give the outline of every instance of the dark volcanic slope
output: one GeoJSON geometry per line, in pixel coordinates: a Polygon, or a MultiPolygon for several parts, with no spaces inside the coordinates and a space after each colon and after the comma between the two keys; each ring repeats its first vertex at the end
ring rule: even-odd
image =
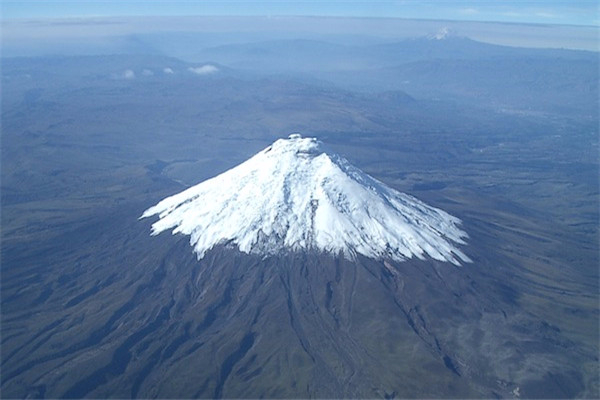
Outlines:
{"type": "Polygon", "coordinates": [[[181,397],[437,397],[448,396],[475,397],[510,396],[518,387],[522,396],[569,397],[580,394],[585,386],[578,365],[593,362],[584,350],[561,335],[557,327],[518,310],[515,293],[508,285],[488,283],[499,278],[514,260],[482,257],[487,252],[485,240],[475,240],[481,250],[469,253],[477,262],[462,268],[432,261],[413,261],[397,264],[361,259],[356,263],[325,256],[293,254],[286,257],[261,259],[224,248],[215,249],[197,262],[185,237],[165,235],[155,238],[148,237],[149,223],[137,223],[133,209],[126,209],[67,234],[60,240],[84,248],[94,241],[96,251],[85,256],[67,249],[62,254],[39,249],[46,257],[15,249],[4,253],[4,262],[22,267],[3,270],[3,395],[7,397],[181,397]],[[115,236],[123,239],[122,253],[112,251],[115,236]],[[17,285],[25,279],[31,284],[26,288],[17,285]]]}

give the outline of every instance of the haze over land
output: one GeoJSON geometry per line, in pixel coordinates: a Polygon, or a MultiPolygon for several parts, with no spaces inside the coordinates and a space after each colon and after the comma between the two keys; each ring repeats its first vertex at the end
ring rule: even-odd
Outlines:
{"type": "Polygon", "coordinates": [[[204,397],[526,397],[599,397],[598,364],[598,132],[598,27],[386,19],[279,17],[101,17],[88,19],[4,20],[2,27],[2,128],[1,179],[2,273],[1,280],[2,392],[4,397],[142,397],[181,398],[204,397]],[[238,252],[219,242],[199,260],[189,249],[189,236],[164,234],[150,237],[155,219],[137,219],[158,202],[228,170],[293,132],[320,139],[326,147],[393,190],[408,194],[463,221],[459,228],[470,236],[459,248],[470,261],[457,266],[436,257],[374,260],[361,254],[354,260],[307,252],[270,255],[238,252]]]}
{"type": "Polygon", "coordinates": [[[578,49],[583,50],[598,51],[598,26],[585,26],[437,20],[417,20],[390,18],[368,18],[308,17],[284,15],[267,17],[221,16],[205,17],[197,16],[181,17],[131,16],[127,17],[107,16],[59,18],[30,18],[4,19],[2,25],[2,50],[4,56],[63,54],[68,55],[91,54],[156,54],[173,56],[189,61],[208,61],[198,58],[198,52],[204,48],[217,46],[273,40],[300,39],[322,40],[332,43],[353,45],[394,42],[410,38],[434,36],[441,31],[448,31],[452,35],[494,44],[522,47],[578,49]]]}

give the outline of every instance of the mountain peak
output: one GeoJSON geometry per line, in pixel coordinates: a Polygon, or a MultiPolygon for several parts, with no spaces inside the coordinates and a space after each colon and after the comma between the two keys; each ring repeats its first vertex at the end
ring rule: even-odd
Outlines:
{"type": "Polygon", "coordinates": [[[261,254],[265,256],[294,251],[309,251],[324,252],[354,260],[358,254],[371,258],[401,261],[414,257],[422,259],[426,256],[458,265],[471,260],[454,244],[463,244],[467,234],[459,228],[460,220],[439,209],[431,207],[411,196],[394,190],[354,167],[339,155],[326,151],[323,142],[295,133],[284,139],[280,139],[243,163],[217,176],[163,200],[143,213],[142,218],[158,215],[159,219],[152,227],[154,235],[167,230],[190,235],[190,242],[200,259],[217,244],[233,245],[243,252],[261,254]]]}
{"type": "Polygon", "coordinates": [[[282,155],[288,152],[294,152],[295,156],[317,155],[323,153],[322,147],[322,143],[315,138],[309,137],[305,138],[299,133],[293,133],[288,136],[288,139],[280,139],[276,141],[270,146],[265,149],[264,152],[276,151],[271,157],[275,155],[282,155]]]}
{"type": "Polygon", "coordinates": [[[450,37],[454,37],[455,35],[454,31],[447,27],[442,27],[434,34],[429,35],[428,38],[434,40],[445,40],[449,38],[450,37]]]}

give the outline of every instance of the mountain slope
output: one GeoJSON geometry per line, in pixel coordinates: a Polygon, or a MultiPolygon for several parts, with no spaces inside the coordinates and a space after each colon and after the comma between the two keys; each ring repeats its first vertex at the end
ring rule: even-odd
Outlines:
{"type": "Polygon", "coordinates": [[[422,259],[426,256],[459,265],[459,261],[469,261],[468,257],[452,243],[463,244],[466,233],[458,228],[459,220],[408,195],[395,191],[349,164],[346,160],[335,154],[328,155],[320,142],[313,138],[302,138],[297,133],[286,140],[279,140],[244,163],[218,176],[164,200],[144,213],[142,218],[158,214],[161,218],[153,226],[154,235],[173,228],[173,232],[190,235],[190,241],[201,259],[209,249],[220,243],[229,243],[236,246],[243,252],[270,255],[289,250],[313,250],[340,254],[354,260],[358,254],[373,258],[400,261],[414,257],[422,259]]]}

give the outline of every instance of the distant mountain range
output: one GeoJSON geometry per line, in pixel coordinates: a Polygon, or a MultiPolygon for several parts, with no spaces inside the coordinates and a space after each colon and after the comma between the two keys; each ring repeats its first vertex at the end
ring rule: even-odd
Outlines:
{"type": "Polygon", "coordinates": [[[598,54],[593,52],[556,49],[529,49],[488,44],[461,37],[446,36],[440,39],[424,37],[384,44],[350,46],[307,40],[288,40],[230,45],[203,49],[196,54],[198,59],[215,61],[238,69],[262,74],[293,73],[312,76],[351,90],[369,91],[401,90],[417,98],[426,99],[435,98],[478,105],[492,106],[496,109],[517,109],[530,111],[558,113],[578,113],[585,117],[591,116],[598,107],[598,54]]]}
{"type": "MultiPolygon", "coordinates": [[[[572,115],[589,120],[597,119],[599,72],[600,68],[598,52],[557,49],[531,49],[494,45],[449,35],[440,39],[424,37],[390,43],[345,45],[305,39],[254,42],[207,47],[190,45],[188,49],[194,62],[153,55],[128,56],[123,64],[124,56],[102,56],[93,65],[81,58],[81,70],[72,70],[76,59],[68,59],[70,73],[85,75],[89,78],[108,74],[115,79],[164,75],[165,71],[178,72],[172,78],[194,71],[198,73],[203,66],[214,66],[220,77],[245,78],[260,77],[294,79],[325,87],[334,85],[342,89],[369,93],[396,91],[421,100],[436,100],[487,108],[497,112],[572,115]]],[[[61,62],[67,62],[65,57],[37,58],[45,66],[35,72],[46,71],[47,79],[63,74],[67,69],[61,67],[61,62]]],[[[23,65],[23,59],[3,59],[3,66],[10,76],[12,70],[26,75],[29,67],[23,65]]],[[[145,41],[138,39],[147,44],[149,53],[158,51],[145,41]]],[[[27,60],[28,66],[35,62],[36,58],[27,60]]]]}

